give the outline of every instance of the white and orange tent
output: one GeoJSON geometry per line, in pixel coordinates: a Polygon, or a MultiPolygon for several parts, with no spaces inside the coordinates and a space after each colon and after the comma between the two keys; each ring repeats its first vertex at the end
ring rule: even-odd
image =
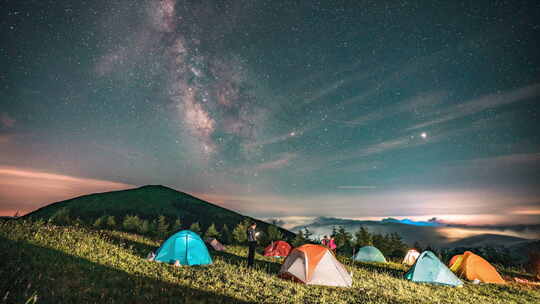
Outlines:
{"type": "Polygon", "coordinates": [[[415,249],[409,249],[402,262],[402,264],[404,264],[410,266],[414,265],[414,264],[419,256],[420,256],[420,253],[415,249]]]}
{"type": "Polygon", "coordinates": [[[348,287],[352,286],[352,278],[344,266],[340,263],[329,249],[320,245],[306,244],[292,250],[284,262],[279,272],[279,276],[286,279],[290,279],[299,282],[310,285],[320,285],[333,286],[348,287]]]}

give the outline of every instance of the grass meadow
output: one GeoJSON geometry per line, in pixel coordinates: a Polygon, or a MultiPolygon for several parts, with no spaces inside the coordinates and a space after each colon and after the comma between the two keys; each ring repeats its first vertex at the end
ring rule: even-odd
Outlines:
{"type": "Polygon", "coordinates": [[[242,246],[229,246],[226,252],[211,252],[214,261],[213,265],[201,267],[176,267],[166,264],[147,261],[144,257],[159,246],[159,242],[139,235],[122,232],[105,230],[96,231],[80,227],[65,227],[19,220],[0,222],[0,303],[333,303],[464,303],[479,304],[540,303],[540,289],[511,283],[503,286],[486,284],[478,285],[467,283],[461,288],[412,283],[403,279],[406,268],[397,263],[377,264],[352,263],[348,258],[339,258],[353,274],[353,288],[341,288],[303,285],[276,277],[282,260],[256,255],[255,269],[246,269],[247,248],[242,246]]]}

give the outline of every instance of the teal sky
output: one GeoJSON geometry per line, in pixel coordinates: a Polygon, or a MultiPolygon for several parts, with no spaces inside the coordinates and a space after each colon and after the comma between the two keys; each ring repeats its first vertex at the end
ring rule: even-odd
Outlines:
{"type": "Polygon", "coordinates": [[[418,219],[436,217],[445,222],[496,224],[540,223],[540,136],[538,130],[540,87],[540,5],[535,1],[227,1],[122,1],[5,1],[1,4],[0,91],[0,213],[26,212],[50,202],[85,193],[159,183],[206,198],[234,210],[260,217],[300,217],[331,216],[353,218],[408,217],[418,219]]]}

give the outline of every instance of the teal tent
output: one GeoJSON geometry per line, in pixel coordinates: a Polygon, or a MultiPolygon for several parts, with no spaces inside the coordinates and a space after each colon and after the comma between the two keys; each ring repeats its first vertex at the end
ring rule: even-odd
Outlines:
{"type": "Polygon", "coordinates": [[[375,247],[371,246],[364,246],[359,249],[358,252],[354,258],[356,261],[367,262],[374,262],[385,263],[386,261],[385,257],[384,256],[380,251],[380,250],[375,247]]]}
{"type": "Polygon", "coordinates": [[[203,265],[212,264],[212,260],[205,244],[198,234],[188,230],[184,230],[174,234],[166,240],[156,252],[154,260],[157,261],[169,263],[174,263],[177,261],[182,265],[203,265]]]}
{"type": "Polygon", "coordinates": [[[418,282],[438,284],[454,286],[459,286],[463,284],[450,269],[439,260],[433,252],[429,251],[424,251],[418,258],[415,263],[405,275],[406,279],[414,282],[418,282]]]}

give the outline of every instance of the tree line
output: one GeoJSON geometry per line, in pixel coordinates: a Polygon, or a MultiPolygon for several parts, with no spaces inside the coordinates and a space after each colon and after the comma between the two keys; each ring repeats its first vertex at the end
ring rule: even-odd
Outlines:
{"type": "MultiPolygon", "coordinates": [[[[247,240],[246,231],[252,220],[246,219],[233,227],[224,224],[219,227],[212,223],[204,229],[197,221],[184,225],[180,218],[168,218],[162,215],[152,218],[142,218],[137,215],[125,215],[122,219],[111,215],[104,215],[94,219],[85,224],[80,218],[72,219],[67,208],[61,208],[49,218],[50,222],[59,225],[77,225],[101,229],[119,230],[136,233],[155,238],[164,239],[174,233],[183,229],[188,229],[200,235],[204,238],[215,238],[224,244],[245,244],[247,240]]],[[[378,248],[386,257],[395,258],[400,258],[404,256],[409,248],[403,241],[400,235],[396,233],[383,234],[371,233],[366,227],[361,227],[354,233],[347,232],[343,226],[336,227],[334,226],[330,235],[334,237],[338,253],[345,255],[352,255],[361,247],[370,245],[378,248]]],[[[283,234],[275,224],[267,227],[266,231],[261,231],[259,238],[261,245],[267,245],[273,241],[284,240],[290,243],[294,248],[309,243],[321,243],[320,238],[314,238],[312,232],[306,227],[297,232],[293,239],[285,239],[283,234]]]]}
{"type": "MultiPolygon", "coordinates": [[[[398,233],[380,234],[376,233],[372,233],[366,228],[362,226],[354,233],[350,233],[342,226],[337,227],[333,226],[332,231],[329,235],[330,237],[334,237],[335,244],[337,245],[337,252],[344,255],[351,255],[357,252],[360,247],[367,246],[373,246],[379,249],[386,257],[395,258],[402,258],[406,253],[409,248],[407,244],[404,243],[401,237],[398,233]]],[[[291,244],[295,247],[310,242],[321,243],[321,239],[312,239],[313,233],[306,227],[298,232],[291,244]]]]}
{"type": "MultiPolygon", "coordinates": [[[[227,224],[223,224],[220,228],[213,223],[204,229],[198,222],[193,222],[188,225],[184,225],[180,218],[169,218],[163,215],[160,215],[154,218],[142,218],[137,215],[125,215],[123,218],[110,215],[103,215],[97,218],[85,221],[79,218],[72,218],[68,208],[61,208],[52,215],[48,221],[53,224],[60,225],[68,225],[83,226],[96,229],[103,229],[118,230],[136,233],[155,238],[164,239],[174,233],[184,229],[188,229],[198,234],[204,238],[215,238],[224,244],[243,244],[247,242],[247,238],[246,231],[252,220],[246,219],[239,223],[231,230],[227,224]]],[[[266,230],[261,233],[260,238],[261,243],[266,244],[275,241],[284,239],[283,233],[274,225],[269,225],[266,230]]]]}

